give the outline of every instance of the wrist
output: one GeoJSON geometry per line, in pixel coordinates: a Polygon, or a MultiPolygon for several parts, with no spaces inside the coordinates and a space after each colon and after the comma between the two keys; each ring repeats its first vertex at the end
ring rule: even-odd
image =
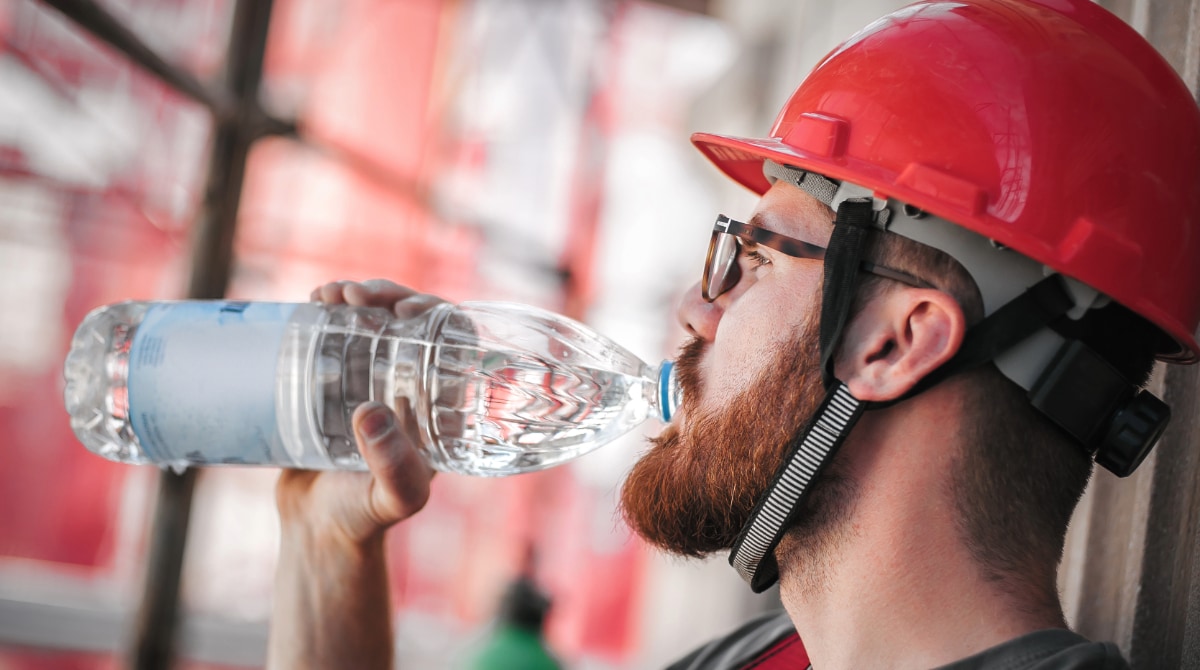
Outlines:
{"type": "Polygon", "coordinates": [[[275,492],[281,536],[284,543],[319,549],[327,547],[350,554],[381,544],[390,524],[380,523],[376,515],[371,513],[371,491],[373,483],[367,473],[321,473],[309,471],[290,470],[282,472],[275,492]]]}
{"type": "MultiPolygon", "coordinates": [[[[386,528],[380,528],[366,535],[359,535],[350,532],[335,521],[327,519],[287,518],[280,516],[280,550],[281,560],[287,556],[294,556],[305,562],[318,563],[327,563],[331,561],[342,564],[347,568],[377,560],[382,560],[386,528]]],[[[326,565],[324,569],[336,569],[337,565],[326,565]]]]}
{"type": "Polygon", "coordinates": [[[269,648],[269,667],[294,669],[344,667],[385,669],[391,667],[391,620],[384,530],[359,537],[348,534],[342,526],[325,515],[290,514],[281,511],[280,553],[275,578],[275,590],[269,648]],[[339,633],[335,635],[313,634],[328,629],[331,624],[339,633]]]}

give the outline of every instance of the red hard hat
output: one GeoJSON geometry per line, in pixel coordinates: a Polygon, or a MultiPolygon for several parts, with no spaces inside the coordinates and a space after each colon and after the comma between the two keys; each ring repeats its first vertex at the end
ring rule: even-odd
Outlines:
{"type": "Polygon", "coordinates": [[[868,26],[823,58],[785,105],[767,139],[752,139],[697,133],[691,141],[725,173],[759,194],[770,186],[761,169],[764,158],[863,186],[959,224],[1091,286],[1160,327],[1178,343],[1179,348],[1159,352],[1160,359],[1194,363],[1200,350],[1194,335],[1200,316],[1200,111],[1187,88],[1167,62],[1131,28],[1089,0],[930,0],[905,7],[868,26]]]}

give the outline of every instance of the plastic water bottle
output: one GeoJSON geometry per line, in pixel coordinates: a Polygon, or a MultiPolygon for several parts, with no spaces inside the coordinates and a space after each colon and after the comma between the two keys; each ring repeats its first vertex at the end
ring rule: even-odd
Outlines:
{"type": "Polygon", "coordinates": [[[500,476],[543,469],[571,460],[625,433],[653,415],[667,422],[679,399],[671,361],[653,368],[605,337],[568,318],[528,306],[500,302],[444,303],[413,319],[398,319],[389,310],[341,305],[217,301],[123,302],[93,310],[78,328],[65,364],[65,402],[73,430],[87,449],[116,462],[170,466],[239,464],[311,469],[366,469],[353,437],[350,418],[357,405],[375,399],[412,415],[424,455],[435,469],[485,476],[500,476]]]}

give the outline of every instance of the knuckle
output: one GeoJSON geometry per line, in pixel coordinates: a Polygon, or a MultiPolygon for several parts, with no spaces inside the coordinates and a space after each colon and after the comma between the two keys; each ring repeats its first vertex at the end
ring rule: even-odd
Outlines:
{"type": "Polygon", "coordinates": [[[414,450],[409,449],[399,458],[394,461],[388,473],[389,479],[388,488],[395,506],[395,511],[399,518],[407,518],[421,511],[426,505],[430,497],[431,476],[428,468],[414,450]]]}
{"type": "Polygon", "coordinates": [[[393,309],[394,313],[398,316],[407,317],[416,316],[425,312],[444,301],[436,296],[430,294],[418,293],[402,299],[396,302],[393,309]]]}
{"type": "Polygon", "coordinates": [[[373,501],[371,516],[375,524],[382,527],[386,527],[409,518],[421,511],[427,503],[429,498],[429,492],[428,487],[394,486],[386,486],[384,495],[373,501]]]}
{"type": "Polygon", "coordinates": [[[389,292],[402,294],[407,292],[411,293],[412,291],[390,280],[381,278],[374,278],[363,281],[361,285],[367,290],[374,293],[389,292]]]}
{"type": "Polygon", "coordinates": [[[429,498],[429,490],[427,486],[419,487],[407,487],[402,489],[398,500],[405,517],[411,516],[421,511],[427,505],[429,498]]]}
{"type": "Polygon", "coordinates": [[[400,300],[405,299],[414,292],[390,281],[381,279],[371,279],[359,283],[355,283],[348,287],[346,293],[348,299],[362,305],[380,307],[390,307],[400,300]]]}
{"type": "Polygon", "coordinates": [[[321,301],[329,303],[337,303],[342,301],[344,289],[346,282],[338,281],[327,283],[318,289],[321,301]]]}

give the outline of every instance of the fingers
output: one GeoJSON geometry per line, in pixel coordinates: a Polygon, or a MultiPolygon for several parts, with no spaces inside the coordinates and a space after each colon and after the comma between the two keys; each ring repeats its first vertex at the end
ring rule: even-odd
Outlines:
{"type": "Polygon", "coordinates": [[[418,294],[414,290],[383,279],[372,279],[363,282],[341,281],[330,282],[315,289],[310,295],[310,299],[328,304],[348,304],[364,306],[379,306],[390,307],[395,303],[418,294]]]}
{"type": "Polygon", "coordinates": [[[406,318],[416,316],[444,301],[435,296],[419,293],[414,290],[383,279],[372,279],[362,282],[342,281],[330,282],[315,289],[310,295],[311,300],[328,304],[345,304],[358,306],[381,307],[392,309],[397,316],[406,318]]]}
{"type": "Polygon", "coordinates": [[[342,304],[345,302],[343,296],[344,285],[349,282],[339,281],[325,284],[313,290],[309,297],[311,301],[329,304],[342,304]]]}
{"type": "Polygon", "coordinates": [[[344,282],[343,295],[348,304],[357,305],[390,307],[397,302],[410,298],[418,293],[414,289],[402,286],[390,281],[381,279],[373,279],[360,283],[344,282]]]}
{"type": "Polygon", "coordinates": [[[402,319],[415,317],[444,302],[441,298],[427,294],[415,294],[410,297],[396,302],[392,306],[392,310],[395,315],[402,319]]]}
{"type": "Polygon", "coordinates": [[[359,406],[354,413],[352,420],[359,448],[374,477],[369,504],[369,512],[372,522],[382,528],[393,524],[414,514],[424,507],[429,497],[430,483],[435,473],[418,451],[415,440],[419,439],[414,418],[409,410],[403,409],[399,416],[380,403],[370,402],[359,406]]]}

